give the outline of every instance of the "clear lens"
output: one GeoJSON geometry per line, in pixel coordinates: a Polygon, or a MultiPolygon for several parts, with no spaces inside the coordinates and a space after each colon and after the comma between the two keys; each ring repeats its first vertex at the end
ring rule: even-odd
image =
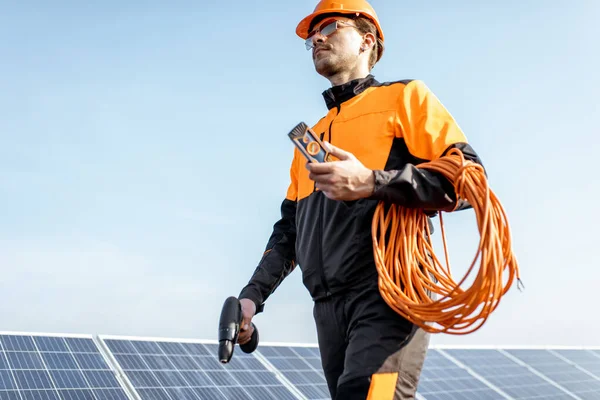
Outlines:
{"type": "Polygon", "coordinates": [[[320,33],[325,36],[328,36],[334,32],[338,27],[338,22],[336,21],[333,22],[328,24],[321,28],[320,33]]]}
{"type": "Polygon", "coordinates": [[[307,50],[311,50],[314,47],[313,42],[313,36],[318,32],[324,36],[329,36],[338,29],[338,25],[339,21],[333,20],[332,22],[326,23],[319,28],[314,30],[310,33],[308,37],[305,41],[305,46],[307,50]]]}
{"type": "Polygon", "coordinates": [[[307,38],[305,42],[305,44],[306,50],[311,50],[313,47],[312,36],[308,38],[307,38]]]}

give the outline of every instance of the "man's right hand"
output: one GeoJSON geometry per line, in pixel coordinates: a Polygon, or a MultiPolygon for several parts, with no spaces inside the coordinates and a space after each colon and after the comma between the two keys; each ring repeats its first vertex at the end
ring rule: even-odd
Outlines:
{"type": "Polygon", "coordinates": [[[253,333],[254,329],[251,323],[252,319],[256,313],[256,307],[255,303],[251,300],[243,298],[239,300],[241,305],[243,319],[241,325],[240,329],[240,333],[238,337],[238,344],[242,345],[250,341],[251,337],[253,333]]]}

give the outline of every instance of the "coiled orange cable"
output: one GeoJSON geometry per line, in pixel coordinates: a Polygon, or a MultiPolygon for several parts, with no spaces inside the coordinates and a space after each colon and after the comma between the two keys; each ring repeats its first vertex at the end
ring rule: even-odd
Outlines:
{"type": "Polygon", "coordinates": [[[490,188],[482,166],[464,158],[460,150],[452,149],[447,155],[436,160],[418,165],[418,167],[441,173],[454,185],[457,198],[468,201],[475,213],[480,234],[480,241],[475,257],[464,277],[458,283],[452,278],[441,211],[439,215],[446,265],[441,264],[432,247],[428,218],[423,210],[378,203],[372,225],[373,248],[379,277],[379,289],[383,298],[391,308],[426,331],[433,333],[468,334],[481,328],[516,278],[520,284],[518,263],[512,251],[511,234],[506,214],[500,202],[490,188]],[[461,287],[474,269],[479,258],[480,267],[470,287],[461,287]]]}

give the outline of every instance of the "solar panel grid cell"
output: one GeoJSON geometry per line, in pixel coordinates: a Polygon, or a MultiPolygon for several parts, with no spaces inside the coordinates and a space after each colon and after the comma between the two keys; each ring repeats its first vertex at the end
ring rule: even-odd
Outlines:
{"type": "Polygon", "coordinates": [[[567,394],[562,390],[533,372],[528,368],[517,363],[499,351],[494,349],[449,349],[444,351],[453,357],[466,367],[472,370],[477,374],[506,394],[511,397],[521,399],[538,399],[547,398],[553,396],[563,396],[567,394]]]}
{"type": "Polygon", "coordinates": [[[446,357],[439,351],[435,349],[429,349],[424,365],[419,384],[418,393],[427,400],[435,399],[444,400],[463,399],[467,400],[484,399],[505,399],[502,396],[476,377],[469,373],[466,369],[462,368],[446,357]]]}
{"type": "Polygon", "coordinates": [[[0,399],[39,400],[58,399],[128,400],[128,396],[104,359],[92,338],[1,334],[0,339],[0,399]]]}
{"type": "Polygon", "coordinates": [[[257,399],[270,399],[293,400],[297,399],[287,387],[252,354],[245,354],[236,347],[234,356],[229,364],[223,365],[216,359],[217,345],[212,343],[192,343],[185,342],[102,338],[104,342],[138,394],[143,398],[166,400],[203,399],[242,399],[246,400],[257,399]]]}
{"type": "Polygon", "coordinates": [[[594,351],[582,349],[583,350],[567,349],[559,349],[555,350],[552,350],[552,353],[556,354],[568,361],[575,364],[579,367],[589,372],[597,377],[600,377],[600,353],[595,353],[594,351]]]}
{"type": "Polygon", "coordinates": [[[258,348],[259,354],[263,357],[275,368],[309,400],[329,399],[330,395],[322,369],[319,350],[315,347],[301,346],[267,346],[263,345],[258,348]]]}
{"type": "Polygon", "coordinates": [[[591,373],[581,369],[570,361],[566,360],[558,354],[553,354],[553,352],[548,350],[522,349],[505,350],[510,354],[528,364],[537,371],[550,379],[571,393],[584,400],[600,398],[600,379],[591,373]]]}

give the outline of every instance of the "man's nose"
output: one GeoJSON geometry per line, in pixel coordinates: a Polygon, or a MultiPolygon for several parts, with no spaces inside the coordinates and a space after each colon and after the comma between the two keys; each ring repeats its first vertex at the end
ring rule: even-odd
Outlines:
{"type": "Polygon", "coordinates": [[[312,38],[313,47],[318,43],[324,43],[327,37],[323,35],[319,32],[318,32],[314,34],[312,38]]]}

